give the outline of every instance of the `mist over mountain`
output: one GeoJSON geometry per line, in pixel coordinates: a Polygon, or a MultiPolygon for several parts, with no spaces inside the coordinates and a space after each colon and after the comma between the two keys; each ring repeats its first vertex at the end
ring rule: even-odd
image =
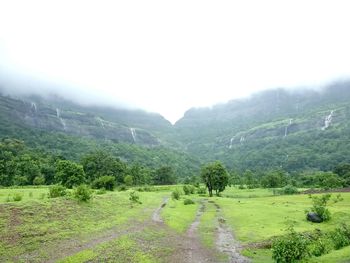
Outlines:
{"type": "MultiPolygon", "coordinates": [[[[259,92],[245,98],[237,99],[210,107],[189,109],[174,126],[159,114],[136,110],[106,106],[87,106],[56,96],[25,95],[11,91],[11,95],[2,95],[0,101],[1,138],[13,137],[27,141],[35,147],[44,146],[53,151],[57,151],[51,142],[58,136],[70,141],[79,138],[79,143],[88,149],[90,143],[120,147],[117,145],[132,145],[134,154],[130,155],[124,150],[119,153],[121,157],[131,160],[141,158],[135,149],[151,149],[160,159],[164,151],[175,152],[183,157],[170,164],[179,167],[187,166],[192,158],[196,159],[190,173],[198,171],[201,163],[216,160],[222,160],[227,167],[241,171],[248,170],[261,170],[282,168],[290,172],[308,169],[328,170],[340,162],[350,161],[350,82],[346,81],[339,81],[319,88],[286,90],[280,88],[259,92]]],[[[69,158],[77,158],[80,154],[70,154],[71,147],[64,143],[58,151],[69,158]]],[[[143,162],[147,163],[150,156],[141,150],[143,162]]]]}

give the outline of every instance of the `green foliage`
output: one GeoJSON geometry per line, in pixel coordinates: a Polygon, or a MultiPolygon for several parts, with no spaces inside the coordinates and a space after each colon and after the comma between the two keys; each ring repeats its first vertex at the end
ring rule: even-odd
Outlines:
{"type": "Polygon", "coordinates": [[[50,198],[54,198],[64,196],[68,193],[67,192],[66,187],[65,187],[61,185],[52,185],[54,186],[50,186],[49,191],[49,196],[50,198]]]}
{"type": "Polygon", "coordinates": [[[228,174],[224,166],[223,166],[221,162],[217,161],[216,162],[210,163],[203,167],[202,166],[201,175],[202,179],[206,185],[208,189],[210,197],[211,195],[212,197],[212,191],[214,190],[216,191],[216,195],[220,195],[218,194],[223,191],[228,184],[228,174]]]}
{"type": "Polygon", "coordinates": [[[266,174],[262,179],[262,181],[261,183],[264,187],[269,188],[276,188],[281,187],[286,184],[286,180],[284,172],[280,170],[276,170],[278,171],[271,171],[266,174]]]}
{"type": "Polygon", "coordinates": [[[38,176],[34,178],[33,183],[35,185],[43,185],[45,184],[45,180],[44,176],[38,176]]]}
{"type": "Polygon", "coordinates": [[[133,185],[133,181],[134,181],[132,176],[130,175],[126,175],[124,178],[124,182],[126,186],[132,186],[133,185]]]}
{"type": "Polygon", "coordinates": [[[176,183],[176,179],[173,168],[169,166],[163,166],[159,168],[154,172],[153,180],[154,184],[159,185],[169,185],[174,184],[176,183]]]}
{"type": "Polygon", "coordinates": [[[99,150],[89,154],[85,155],[82,159],[82,163],[87,180],[91,182],[103,176],[110,176],[115,177],[118,182],[122,184],[125,174],[126,168],[127,168],[126,164],[122,162],[118,159],[114,157],[110,154],[104,151],[99,150]]]}
{"type": "Polygon", "coordinates": [[[183,191],[185,195],[190,195],[195,193],[196,189],[194,186],[190,185],[184,185],[183,187],[183,191]]]}
{"type": "Polygon", "coordinates": [[[322,220],[323,221],[328,221],[331,219],[331,215],[330,212],[327,207],[327,204],[331,197],[331,194],[325,194],[319,197],[317,196],[312,197],[313,207],[312,205],[311,212],[312,212],[316,213],[322,220]]]}
{"type": "Polygon", "coordinates": [[[179,200],[181,196],[181,193],[179,189],[175,189],[171,194],[172,199],[175,200],[179,200]]]}
{"type": "Polygon", "coordinates": [[[328,236],[324,235],[319,235],[313,240],[312,241],[309,246],[310,255],[318,257],[328,253],[333,249],[333,243],[331,239],[328,236]]]}
{"type": "Polygon", "coordinates": [[[103,176],[94,180],[92,184],[92,188],[99,189],[103,189],[111,191],[113,191],[115,186],[115,178],[112,176],[103,176]]]}
{"type": "Polygon", "coordinates": [[[57,181],[68,188],[82,184],[85,180],[84,176],[85,176],[83,168],[83,166],[71,161],[67,160],[60,160],[57,162],[56,169],[56,177],[55,177],[57,181]]]}
{"type": "Polygon", "coordinates": [[[292,229],[290,229],[290,233],[288,235],[277,238],[273,241],[272,248],[272,258],[278,263],[292,263],[307,258],[309,254],[308,247],[309,241],[302,235],[296,232],[292,229]]]}
{"type": "Polygon", "coordinates": [[[191,199],[185,199],[184,201],[184,205],[188,205],[195,204],[195,202],[191,199]]]}
{"type": "Polygon", "coordinates": [[[129,195],[129,200],[133,203],[143,204],[142,203],[142,201],[141,203],[140,198],[136,191],[131,191],[129,195]]]}
{"type": "Polygon", "coordinates": [[[282,188],[280,189],[274,189],[274,194],[283,195],[291,195],[299,193],[298,189],[295,187],[291,185],[287,185],[282,188]]]}
{"type": "Polygon", "coordinates": [[[13,197],[13,201],[17,202],[22,200],[23,196],[23,195],[19,193],[15,193],[13,197]]]}
{"type": "Polygon", "coordinates": [[[201,195],[205,195],[207,192],[207,191],[206,187],[200,187],[197,189],[197,193],[201,195]]]}
{"type": "Polygon", "coordinates": [[[342,226],[337,228],[329,234],[334,244],[334,248],[338,250],[346,246],[350,245],[350,227],[344,224],[342,226]]]}
{"type": "Polygon", "coordinates": [[[73,190],[73,197],[79,201],[86,202],[88,202],[92,197],[92,193],[93,193],[91,189],[86,185],[84,184],[82,184],[78,186],[73,190]]]}

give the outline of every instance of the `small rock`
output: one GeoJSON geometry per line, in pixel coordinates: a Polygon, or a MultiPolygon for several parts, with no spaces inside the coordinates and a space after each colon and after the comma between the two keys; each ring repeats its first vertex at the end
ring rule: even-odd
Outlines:
{"type": "Polygon", "coordinates": [[[321,223],[323,221],[321,217],[316,213],[312,212],[309,212],[307,215],[307,220],[315,223],[321,223]]]}

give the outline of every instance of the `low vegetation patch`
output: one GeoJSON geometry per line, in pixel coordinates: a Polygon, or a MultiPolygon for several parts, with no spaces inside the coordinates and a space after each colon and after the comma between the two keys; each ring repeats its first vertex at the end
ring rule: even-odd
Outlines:
{"type": "Polygon", "coordinates": [[[88,202],[92,197],[92,191],[87,185],[81,184],[83,185],[80,185],[73,190],[73,197],[79,201],[86,202],[88,202]]]}
{"type": "Polygon", "coordinates": [[[65,187],[61,185],[54,185],[49,188],[49,197],[52,198],[61,197],[66,195],[67,194],[67,190],[66,187],[65,187]]]}

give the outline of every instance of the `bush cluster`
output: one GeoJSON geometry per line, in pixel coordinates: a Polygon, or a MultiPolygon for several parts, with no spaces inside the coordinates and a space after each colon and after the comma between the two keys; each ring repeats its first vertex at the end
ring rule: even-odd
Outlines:
{"type": "Polygon", "coordinates": [[[179,200],[181,195],[181,193],[179,189],[175,189],[172,193],[171,196],[173,200],[179,200]]]}
{"type": "Polygon", "coordinates": [[[65,187],[61,185],[54,185],[49,188],[49,196],[50,198],[54,198],[64,196],[67,194],[67,190],[66,187],[65,187]]]}
{"type": "Polygon", "coordinates": [[[110,191],[113,191],[115,186],[115,178],[112,176],[103,176],[94,180],[92,184],[92,188],[97,189],[101,189],[103,188],[110,191]]]}
{"type": "Polygon", "coordinates": [[[184,185],[183,187],[183,191],[185,195],[188,195],[195,194],[196,190],[196,188],[194,186],[190,185],[184,185]]]}
{"type": "Polygon", "coordinates": [[[85,202],[89,201],[92,197],[92,192],[90,188],[87,185],[83,184],[81,185],[80,185],[73,190],[73,197],[79,201],[85,202]]]}
{"type": "Polygon", "coordinates": [[[342,248],[350,245],[350,227],[344,224],[332,231],[327,233],[323,233],[319,230],[312,233],[303,234],[297,233],[292,229],[290,231],[287,235],[281,237],[274,240],[272,244],[272,256],[275,261],[279,263],[285,263],[294,262],[305,259],[312,256],[316,256],[317,257],[329,253],[332,249],[338,250],[342,248]]]}

